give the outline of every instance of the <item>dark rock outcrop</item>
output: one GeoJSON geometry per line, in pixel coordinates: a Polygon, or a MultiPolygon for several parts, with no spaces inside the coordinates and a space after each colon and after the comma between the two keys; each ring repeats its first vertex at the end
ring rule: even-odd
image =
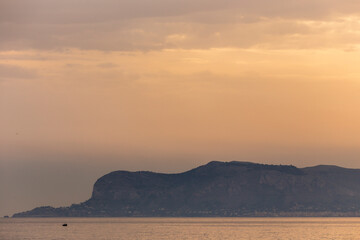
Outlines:
{"type": "Polygon", "coordinates": [[[44,207],[36,208],[30,211],[16,214],[13,217],[97,217],[134,216],[279,216],[358,216],[360,211],[360,170],[354,169],[347,169],[334,166],[320,166],[304,168],[298,168],[286,165],[269,165],[244,162],[211,162],[207,164],[183,173],[175,174],[165,174],[142,171],[138,172],[116,171],[99,178],[94,185],[93,192],[91,198],[83,203],[61,208],[44,207]]]}

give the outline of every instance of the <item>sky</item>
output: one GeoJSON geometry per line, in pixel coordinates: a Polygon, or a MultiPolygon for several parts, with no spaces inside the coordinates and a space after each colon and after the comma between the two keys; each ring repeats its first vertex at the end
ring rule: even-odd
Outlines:
{"type": "Polygon", "coordinates": [[[352,168],[360,168],[360,55],[360,2],[355,0],[170,0],[0,0],[0,217],[44,205],[65,206],[87,200],[91,195],[92,186],[98,177],[115,170],[147,170],[161,172],[181,172],[214,160],[223,161],[247,161],[271,164],[290,164],[300,167],[329,164],[352,168]]]}

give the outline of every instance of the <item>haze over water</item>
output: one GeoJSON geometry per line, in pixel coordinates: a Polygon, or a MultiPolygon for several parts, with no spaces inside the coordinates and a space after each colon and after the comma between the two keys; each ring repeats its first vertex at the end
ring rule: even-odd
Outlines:
{"type": "Polygon", "coordinates": [[[35,240],[119,240],[123,239],[130,240],[157,239],[157,240],[168,239],[176,240],[181,239],[206,239],[210,240],[217,239],[227,240],[252,239],[263,239],[267,240],[278,239],[289,239],[296,240],[305,239],[309,240],[316,239],[328,240],[329,239],[343,240],[359,239],[360,231],[360,218],[85,218],[28,218],[26,219],[0,219],[0,239],[13,240],[24,240],[28,239],[35,240]],[[63,223],[68,223],[67,227],[62,226],[63,223]]]}

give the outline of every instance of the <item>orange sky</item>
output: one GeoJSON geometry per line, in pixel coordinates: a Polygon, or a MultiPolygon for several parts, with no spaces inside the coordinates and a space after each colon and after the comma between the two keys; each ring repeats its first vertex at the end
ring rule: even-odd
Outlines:
{"type": "Polygon", "coordinates": [[[174,172],[188,169],[212,160],[233,160],[302,165],[331,164],[360,168],[358,158],[360,151],[360,67],[360,3],[350,0],[304,0],[290,1],[272,0],[236,1],[186,0],[86,1],[22,0],[0,1],[0,50],[0,172],[3,176],[0,187],[0,196],[0,212],[22,210],[44,203],[59,205],[85,200],[96,178],[109,171],[118,169],[166,171],[174,172]],[[39,176],[46,177],[56,167],[64,170],[70,182],[81,182],[69,190],[75,197],[61,196],[49,189],[64,180],[64,173],[54,171],[47,184],[39,184],[39,176]],[[36,188],[41,195],[21,194],[24,188],[36,188]],[[13,198],[25,199],[13,205],[13,198]],[[12,185],[8,185],[15,177],[19,180],[12,185]],[[78,167],[68,167],[69,162],[78,167]]]}

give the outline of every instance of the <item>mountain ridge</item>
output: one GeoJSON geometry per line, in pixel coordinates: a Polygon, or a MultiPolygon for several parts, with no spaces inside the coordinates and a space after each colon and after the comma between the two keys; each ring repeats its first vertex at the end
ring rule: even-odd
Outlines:
{"type": "Polygon", "coordinates": [[[352,169],[329,165],[320,165],[312,167],[300,168],[290,165],[274,165],[235,161],[227,162],[213,161],[204,165],[179,173],[159,173],[147,171],[139,171],[133,172],[120,170],[111,172],[101,177],[95,182],[91,198],[82,203],[60,208],[42,207],[25,212],[14,214],[13,217],[142,217],[162,216],[167,217],[220,216],[310,216],[336,216],[340,215],[351,216],[358,216],[360,207],[360,169],[352,169]]]}

